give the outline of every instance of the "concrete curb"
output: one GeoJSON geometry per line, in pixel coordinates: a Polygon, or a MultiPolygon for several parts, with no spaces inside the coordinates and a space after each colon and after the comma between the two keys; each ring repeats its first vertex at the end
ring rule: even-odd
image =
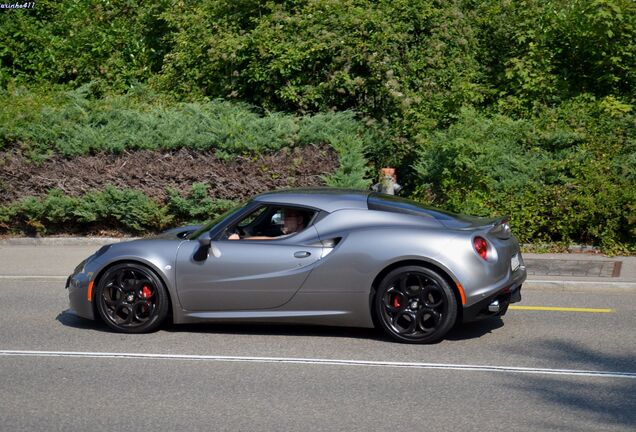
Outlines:
{"type": "Polygon", "coordinates": [[[543,290],[569,292],[604,292],[621,293],[636,292],[636,282],[620,281],[613,282],[613,281],[568,280],[554,280],[543,279],[539,280],[526,280],[523,285],[522,292],[525,290],[543,290]]]}
{"type": "Polygon", "coordinates": [[[13,238],[0,239],[0,246],[99,246],[137,239],[140,237],[125,237],[121,238],[117,237],[17,237],[13,238]]]}

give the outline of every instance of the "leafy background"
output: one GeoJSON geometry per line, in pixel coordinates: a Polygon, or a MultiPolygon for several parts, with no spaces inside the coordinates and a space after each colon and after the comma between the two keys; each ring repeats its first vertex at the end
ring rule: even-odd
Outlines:
{"type": "MultiPolygon", "coordinates": [[[[595,244],[612,253],[636,251],[636,3],[629,0],[525,0],[373,1],[333,0],[257,1],[253,0],[155,1],[114,1],[38,1],[34,10],[17,10],[0,13],[0,150],[21,152],[35,164],[56,153],[72,159],[78,155],[153,149],[164,151],[181,147],[214,152],[226,159],[322,142],[335,148],[341,167],[325,179],[326,184],[367,188],[380,166],[396,166],[406,196],[454,211],[483,215],[508,214],[523,243],[595,244]]],[[[205,192],[205,185],[193,185],[193,193],[158,203],[134,192],[105,187],[86,196],[71,197],[52,190],[47,197],[32,197],[0,207],[0,225],[4,231],[21,230],[26,220],[34,230],[43,233],[59,231],[92,218],[123,231],[147,232],[221,211],[224,205],[205,192]]]]}

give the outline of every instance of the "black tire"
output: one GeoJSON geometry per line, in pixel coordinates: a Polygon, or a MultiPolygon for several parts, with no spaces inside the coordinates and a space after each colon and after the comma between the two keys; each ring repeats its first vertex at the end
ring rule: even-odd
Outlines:
{"type": "Polygon", "coordinates": [[[457,300],[448,282],[436,271],[421,266],[404,266],[396,269],[387,274],[381,282],[376,292],[374,300],[375,316],[381,328],[392,338],[400,342],[409,343],[431,343],[436,342],[443,338],[454,325],[457,318],[457,300]]]}
{"type": "Polygon", "coordinates": [[[94,297],[99,315],[106,324],[115,331],[125,333],[144,333],[151,332],[159,328],[168,314],[169,302],[167,291],[162,281],[154,272],[144,265],[133,263],[122,263],[109,268],[100,278],[95,291],[94,297]]]}

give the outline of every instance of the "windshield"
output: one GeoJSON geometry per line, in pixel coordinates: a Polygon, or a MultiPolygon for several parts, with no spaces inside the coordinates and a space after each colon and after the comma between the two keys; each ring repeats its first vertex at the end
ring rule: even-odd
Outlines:
{"type": "Polygon", "coordinates": [[[243,203],[231,208],[222,214],[218,216],[212,220],[207,222],[199,229],[195,231],[188,235],[187,239],[195,239],[202,234],[213,229],[215,226],[227,218],[237,213],[241,210],[248,204],[243,203]]]}

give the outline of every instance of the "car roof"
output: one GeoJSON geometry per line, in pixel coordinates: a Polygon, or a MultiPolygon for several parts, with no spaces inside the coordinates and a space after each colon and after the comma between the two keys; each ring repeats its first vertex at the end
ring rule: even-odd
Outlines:
{"type": "Polygon", "coordinates": [[[367,199],[370,192],[360,190],[329,188],[305,188],[303,189],[290,189],[263,193],[254,197],[254,201],[279,204],[284,204],[314,207],[329,212],[344,209],[367,209],[367,199]]]}

